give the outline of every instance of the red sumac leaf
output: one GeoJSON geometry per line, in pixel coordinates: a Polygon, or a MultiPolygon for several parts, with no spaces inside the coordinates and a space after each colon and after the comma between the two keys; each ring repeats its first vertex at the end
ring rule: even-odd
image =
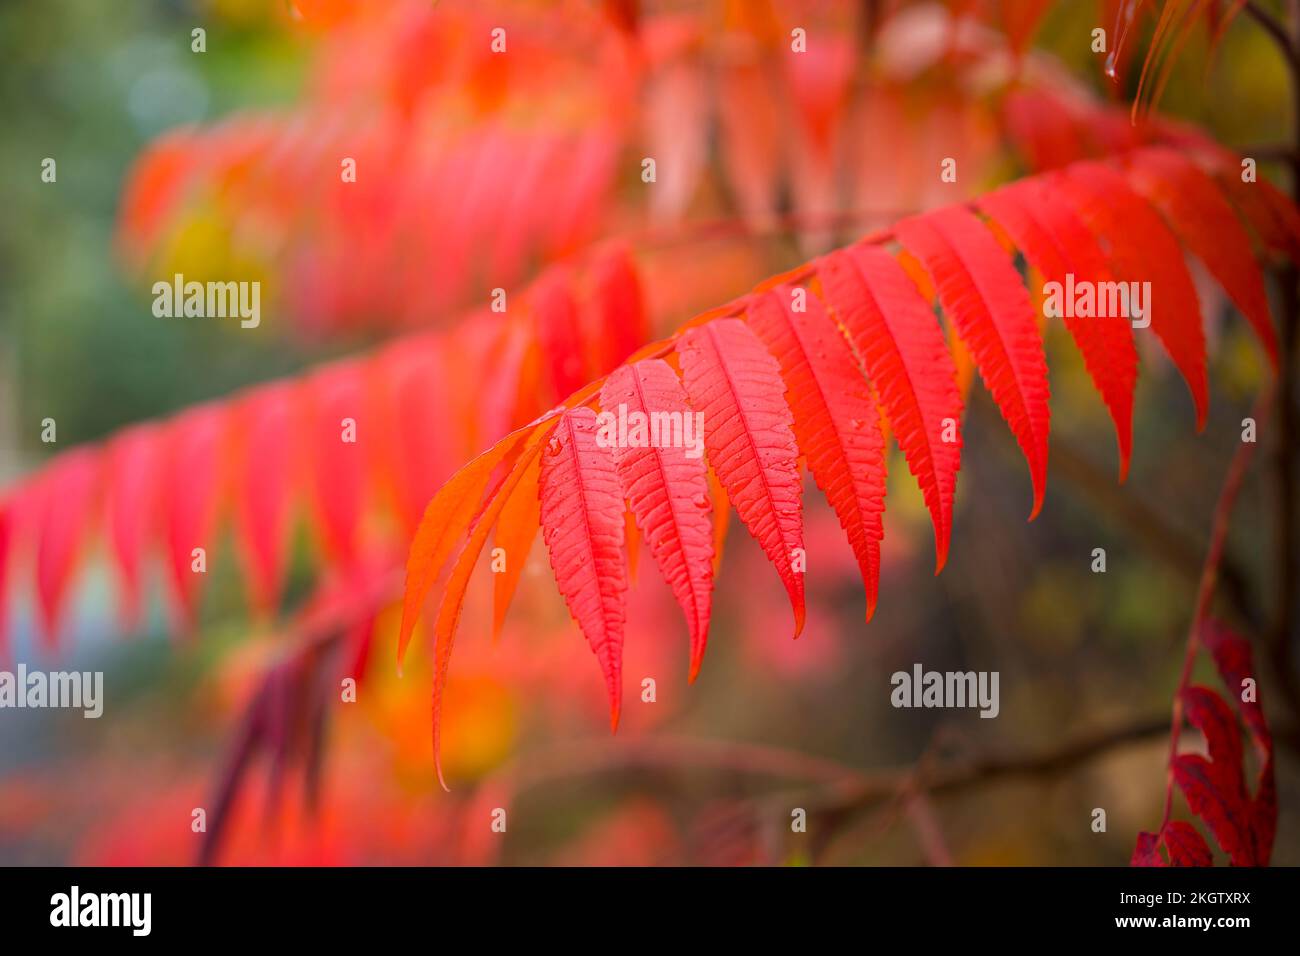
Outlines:
{"type": "Polygon", "coordinates": [[[596,413],[582,406],[562,415],[542,456],[540,483],[541,525],[555,577],[571,613],[585,635],[602,669],[609,697],[612,729],[617,727],[621,704],[622,659],[627,581],[624,548],[624,506],[612,450],[597,443],[596,413]]]}
{"type": "Polygon", "coordinates": [[[1253,865],[1255,861],[1251,831],[1251,809],[1232,788],[1232,776],[1211,761],[1196,754],[1183,754],[1174,759],[1173,767],[1175,780],[1182,791],[1192,811],[1206,823],[1219,845],[1229,856],[1234,865],[1253,865]]]}
{"type": "Polygon", "coordinates": [[[1161,867],[1167,865],[1159,852],[1160,835],[1143,831],[1138,834],[1136,845],[1130,860],[1130,866],[1161,867]]]}
{"type": "Polygon", "coordinates": [[[1183,821],[1174,820],[1167,823],[1162,832],[1162,840],[1168,852],[1170,866],[1204,867],[1212,865],[1213,860],[1211,850],[1199,832],[1190,824],[1183,821]]]}
{"type": "Polygon", "coordinates": [[[646,360],[615,370],[601,390],[601,422],[611,422],[616,430],[633,416],[643,416],[646,423],[665,422],[653,432],[659,439],[658,446],[615,442],[613,454],[623,495],[656,563],[687,618],[691,647],[689,679],[695,680],[707,644],[713,581],[713,531],[707,472],[702,445],[694,449],[663,442],[675,417],[683,440],[688,433],[701,443],[704,436],[694,430],[695,415],[677,375],[664,360],[646,360]]]}
{"type": "Polygon", "coordinates": [[[681,359],[685,389],[693,407],[702,414],[709,461],[741,519],[775,567],[791,599],[797,636],[801,632],[805,617],[803,572],[795,569],[796,552],[802,553],[802,490],[790,410],[776,384],[780,381],[780,366],[745,323],[736,319],[718,319],[689,330],[676,345],[681,359]]]}
{"type": "MultiPolygon", "coordinates": [[[[1049,282],[1059,282],[1064,290],[1071,281],[1102,283],[1111,281],[1109,270],[1093,236],[1069,206],[1033,179],[994,191],[980,200],[981,207],[1005,229],[1029,262],[1049,282]]],[[[1076,342],[1090,376],[1106,404],[1116,428],[1120,462],[1120,480],[1126,476],[1131,455],[1133,402],[1137,377],[1138,357],[1129,320],[1121,316],[1078,317],[1072,309],[1066,309],[1062,320],[1076,342]]]]}
{"type": "Polygon", "coordinates": [[[127,430],[115,439],[107,448],[105,517],[108,535],[119,578],[120,616],[125,626],[134,627],[139,615],[141,566],[158,518],[160,490],[159,478],[164,430],[156,426],[146,425],[127,430]]]}
{"type": "Polygon", "coordinates": [[[57,639],[68,591],[95,510],[100,479],[100,458],[92,449],[80,448],[61,456],[44,478],[40,491],[40,519],[36,561],[36,580],[42,629],[47,641],[53,644],[57,639]]]}
{"type": "Polygon", "coordinates": [[[1252,253],[1249,238],[1240,220],[1212,178],[1188,159],[1169,148],[1149,148],[1132,153],[1126,160],[1127,178],[1134,188],[1159,209],[1176,233],[1218,281],[1244,315],[1258,336],[1272,365],[1278,364],[1278,344],[1271,320],[1262,270],[1252,253]]]}
{"type": "Polygon", "coordinates": [[[900,242],[921,261],[936,287],[939,301],[974,358],[985,383],[1016,438],[1028,462],[1033,488],[1031,519],[1038,514],[1045,494],[1050,413],[1046,362],[1034,312],[1026,289],[1009,256],[978,217],[962,207],[950,207],[899,222],[895,230],[900,242]]]}
{"type": "Polygon", "coordinates": [[[786,386],[786,398],[793,414],[793,431],[817,485],[822,489],[848,536],[864,580],[868,620],[875,610],[878,592],[885,485],[884,445],[877,408],[869,386],[844,338],[821,302],[805,289],[782,286],[750,299],[747,314],[748,322],[778,360],[786,386]],[[803,311],[795,311],[793,297],[802,294],[803,311]]]}
{"type": "Polygon", "coordinates": [[[961,451],[960,424],[963,408],[956,382],[956,369],[936,317],[896,259],[884,250],[863,243],[829,255],[817,262],[818,276],[828,302],[849,335],[877,392],[879,402],[910,470],[916,478],[934,525],[936,552],[936,574],[945,564],[951,535],[953,504],[961,451]]]}
{"type": "Polygon", "coordinates": [[[1107,245],[1110,267],[1121,282],[1150,282],[1149,326],[1163,344],[1187,383],[1195,404],[1198,428],[1203,428],[1208,410],[1208,383],[1206,369],[1206,345],[1199,302],[1177,238],[1147,201],[1135,193],[1122,174],[1102,162],[1078,163],[1043,180],[1045,189],[1057,189],[1071,202],[1094,234],[1107,245]]]}

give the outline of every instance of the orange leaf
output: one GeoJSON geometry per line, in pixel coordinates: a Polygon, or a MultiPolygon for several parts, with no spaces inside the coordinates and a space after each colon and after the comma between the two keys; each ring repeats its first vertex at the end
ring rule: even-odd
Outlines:
{"type": "Polygon", "coordinates": [[[540,461],[534,458],[521,478],[518,487],[503,507],[494,532],[494,547],[502,550],[505,564],[504,569],[494,575],[494,607],[493,634],[494,640],[500,635],[504,620],[539,527],[540,516],[538,495],[539,489],[540,461]]]}
{"type": "Polygon", "coordinates": [[[461,540],[475,516],[478,504],[494,470],[506,456],[515,450],[531,429],[526,427],[512,433],[457,472],[440,488],[427,505],[411,545],[408,558],[398,645],[399,667],[403,660],[424,600],[453,550],[461,540]]]}

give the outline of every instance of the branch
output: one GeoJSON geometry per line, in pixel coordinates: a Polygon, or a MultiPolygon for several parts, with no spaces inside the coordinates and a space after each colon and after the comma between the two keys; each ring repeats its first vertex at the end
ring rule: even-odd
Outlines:
{"type": "Polygon", "coordinates": [[[1240,147],[1236,150],[1241,156],[1254,158],[1260,161],[1267,162],[1272,161],[1286,164],[1292,167],[1300,165],[1300,154],[1295,147],[1287,143],[1255,143],[1240,147]]]}
{"type": "Polygon", "coordinates": [[[903,770],[885,774],[819,804],[823,808],[847,812],[864,810],[911,788],[937,797],[1007,779],[1022,777],[1040,778],[1066,772],[1118,748],[1141,742],[1164,733],[1168,727],[1167,718],[1151,717],[1072,740],[1056,748],[1029,754],[992,755],[965,762],[941,766],[934,770],[903,770]]]}
{"type": "Polygon", "coordinates": [[[1164,716],[1145,718],[1116,728],[1075,739],[1053,749],[1029,755],[992,755],[929,769],[922,765],[867,772],[830,760],[792,751],[752,744],[668,735],[658,735],[630,741],[599,739],[536,752],[524,763],[515,763],[482,782],[479,794],[490,793],[494,799],[514,797],[528,790],[570,778],[646,769],[683,772],[701,770],[814,784],[819,790],[807,797],[804,804],[837,811],[856,811],[913,789],[936,796],[1002,779],[1020,776],[1040,777],[1066,771],[1117,748],[1163,734],[1169,726],[1164,716]]]}

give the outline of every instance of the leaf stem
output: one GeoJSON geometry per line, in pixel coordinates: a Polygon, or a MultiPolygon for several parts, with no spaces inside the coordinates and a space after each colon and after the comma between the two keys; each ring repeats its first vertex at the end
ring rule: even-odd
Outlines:
{"type": "MultiPolygon", "coordinates": [[[[1212,521],[1210,539],[1197,590],[1182,669],[1173,702],[1167,768],[1166,794],[1161,829],[1168,823],[1171,815],[1174,784],[1174,762],[1177,756],[1183,721],[1183,700],[1190,681],[1200,642],[1200,634],[1211,605],[1223,558],[1232,514],[1257,443],[1242,441],[1235,452],[1217,502],[1212,521]]],[[[1270,413],[1274,399],[1275,384],[1271,381],[1257,398],[1252,410],[1257,426],[1257,432],[1262,431],[1270,413]]]]}

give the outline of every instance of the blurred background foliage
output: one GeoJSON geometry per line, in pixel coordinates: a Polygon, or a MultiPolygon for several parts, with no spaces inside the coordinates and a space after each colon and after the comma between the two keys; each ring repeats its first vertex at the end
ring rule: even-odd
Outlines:
{"type": "MultiPolygon", "coordinates": [[[[379,621],[360,704],[335,710],[317,803],[259,780],[234,813],[221,862],[809,863],[1124,864],[1137,831],[1159,818],[1166,738],[1158,732],[1046,779],[999,781],[930,800],[897,799],[842,820],[811,817],[807,839],[789,833],[789,807],[824,776],[802,760],[863,772],[976,753],[1034,753],[1075,734],[1167,715],[1209,516],[1261,371],[1247,335],[1225,301],[1210,299],[1213,409],[1205,433],[1197,436],[1180,382],[1143,356],[1131,477],[1115,487],[1113,432],[1068,341],[1050,338],[1054,423],[1052,474],[1043,516],[1027,525],[1028,488],[1014,445],[978,384],[971,396],[951,561],[935,579],[926,516],[901,467],[891,474],[880,610],[864,627],[856,566],[820,496],[810,494],[810,627],[791,643],[784,594],[751,540],[733,527],[722,569],[710,650],[698,682],[685,686],[685,637],[669,595],[643,557],[628,630],[628,695],[653,673],[659,700],[643,707],[631,695],[624,727],[609,740],[598,673],[555,592],[539,548],[500,645],[487,640],[490,597],[477,580],[443,718],[451,796],[436,789],[428,745],[427,683],[396,677],[389,619],[379,621]],[[1002,716],[890,708],[888,675],[920,661],[929,669],[1001,671],[1002,716]],[[1134,511],[1186,547],[1174,561],[1134,511]],[[509,837],[490,835],[488,812],[510,805],[509,837]],[[1091,808],[1108,808],[1108,832],[1091,832],[1091,808]],[[1090,572],[1094,547],[1107,549],[1108,573],[1090,572]],[[732,741],[732,750],[698,749],[701,741],[732,741]]],[[[0,4],[0,370],[0,479],[10,482],[41,463],[40,420],[56,418],[60,448],[355,350],[385,335],[378,329],[302,338],[264,316],[265,335],[241,334],[234,324],[156,320],[145,285],[126,276],[113,246],[124,177],[146,144],[177,124],[208,123],[248,107],[291,108],[301,94],[320,35],[295,23],[277,0],[33,0],[0,4]],[[44,156],[58,158],[58,186],[39,181],[44,156]],[[207,28],[207,53],[190,53],[190,29],[207,28]]],[[[58,665],[105,669],[110,704],[100,722],[58,712],[0,713],[0,863],[189,862],[199,853],[190,808],[208,805],[259,673],[279,653],[274,624],[248,625],[232,563],[214,571],[198,637],[176,643],[156,610],[137,640],[118,639],[106,570],[92,562],[79,589],[72,636],[58,665]]],[[[1286,138],[1287,79],[1274,49],[1252,22],[1239,17],[1213,57],[1199,34],[1182,56],[1161,109],[1206,127],[1221,143],[1246,150],[1286,138]]],[[[663,330],[802,258],[789,235],[759,241],[710,240],[658,253],[661,282],[685,277],[655,319],[663,330]]],[[[1266,614],[1274,502],[1261,457],[1235,519],[1230,553],[1250,599],[1266,614]]],[[[1127,102],[1133,89],[1110,90],[1088,45],[1097,3],[1055,2],[1034,41],[1099,96],[1127,102]]],[[[1297,864],[1296,767],[1283,760],[1277,864],[1297,864]]],[[[38,666],[30,610],[19,596],[12,646],[38,666]]],[[[291,606],[311,580],[311,540],[299,534],[291,606]]],[[[206,234],[200,213],[190,235],[195,260],[224,237],[206,234]]],[[[692,213],[717,215],[706,193],[692,213]]]]}

